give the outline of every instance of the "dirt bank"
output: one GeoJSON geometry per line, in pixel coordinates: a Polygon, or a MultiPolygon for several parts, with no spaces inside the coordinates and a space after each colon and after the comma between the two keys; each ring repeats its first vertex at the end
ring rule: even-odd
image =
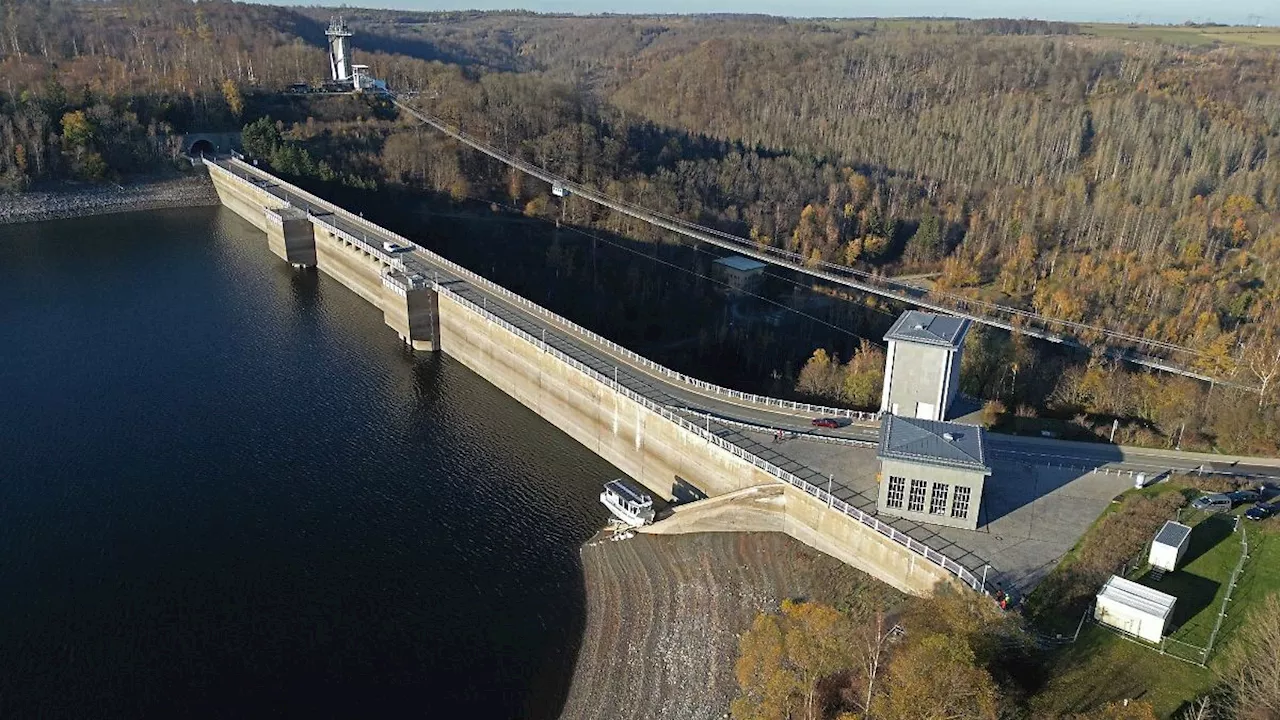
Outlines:
{"type": "Polygon", "coordinates": [[[566,720],[645,718],[701,719],[724,718],[737,689],[734,671],[738,638],[760,611],[775,611],[783,598],[809,598],[837,605],[867,604],[894,605],[902,596],[887,585],[814,551],[784,535],[773,533],[713,533],[675,536],[639,536],[619,542],[596,539],[582,548],[588,611],[585,634],[562,718],[566,720]]]}
{"type": "Polygon", "coordinates": [[[200,171],[181,177],[133,182],[128,184],[76,185],[71,184],[14,195],[0,195],[0,224],[7,224],[173,207],[185,207],[217,205],[218,199],[206,172],[200,171]]]}

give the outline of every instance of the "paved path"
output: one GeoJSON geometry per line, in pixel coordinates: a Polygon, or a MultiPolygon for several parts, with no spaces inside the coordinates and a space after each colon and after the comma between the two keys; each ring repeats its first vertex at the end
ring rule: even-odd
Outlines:
{"type": "MultiPolygon", "coordinates": [[[[395,254],[408,271],[430,279],[636,393],[675,410],[729,442],[825,490],[866,513],[875,514],[878,422],[854,422],[835,430],[813,428],[813,412],[732,397],[683,382],[586,331],[522,299],[518,299],[429,252],[417,247],[412,252],[395,254]],[[796,438],[776,443],[773,432],[776,428],[797,434],[796,438]]],[[[1115,495],[1132,485],[1131,472],[1157,473],[1172,469],[1186,470],[1204,466],[1211,458],[1190,453],[1127,448],[991,434],[988,443],[994,471],[984,496],[982,526],[976,531],[943,528],[901,519],[884,518],[895,528],[941,552],[979,575],[990,565],[990,577],[1012,587],[1031,588],[1075,542],[1115,495]]],[[[403,239],[326,202],[291,189],[268,174],[239,162],[219,161],[220,167],[254,181],[258,186],[349,235],[380,249],[384,239],[403,243],[403,239]]],[[[1280,460],[1245,459],[1251,470],[1280,477],[1280,460]]]]}

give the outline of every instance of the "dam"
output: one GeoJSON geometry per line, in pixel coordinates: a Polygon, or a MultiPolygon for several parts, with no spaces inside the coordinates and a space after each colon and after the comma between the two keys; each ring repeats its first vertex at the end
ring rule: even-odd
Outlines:
{"type": "Polygon", "coordinates": [[[928,594],[941,583],[984,590],[983,570],[962,564],[904,531],[900,521],[892,525],[784,469],[729,433],[716,417],[721,409],[758,419],[761,426],[818,414],[844,417],[871,430],[875,416],[742,393],[715,386],[658,365],[382,227],[234,157],[204,160],[222,204],[264,232],[273,255],[299,268],[313,268],[343,284],[382,312],[385,324],[415,351],[446,353],[657,494],[681,504],[673,517],[654,526],[654,531],[780,531],[909,593],[928,594]]]}

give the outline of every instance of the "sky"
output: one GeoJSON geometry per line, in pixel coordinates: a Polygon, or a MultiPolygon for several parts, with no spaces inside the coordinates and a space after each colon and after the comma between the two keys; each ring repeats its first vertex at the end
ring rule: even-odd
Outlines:
{"type": "MultiPolygon", "coordinates": [[[[869,0],[862,1],[820,0],[595,0],[345,0],[351,6],[421,10],[496,9],[523,9],[545,12],[585,14],[598,13],[698,13],[721,12],[756,13],[802,17],[995,17],[1032,18],[1078,22],[1101,22],[1180,23],[1188,20],[1240,24],[1280,25],[1280,0],[1229,0],[1214,2],[1202,0],[999,0],[869,0]]],[[[264,0],[273,4],[317,4],[316,0],[264,0]]],[[[320,1],[322,5],[338,4],[333,0],[320,1]]]]}

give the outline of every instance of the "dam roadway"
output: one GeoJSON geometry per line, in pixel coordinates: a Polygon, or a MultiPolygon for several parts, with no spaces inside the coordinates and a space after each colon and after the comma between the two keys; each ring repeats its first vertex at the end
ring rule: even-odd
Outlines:
{"type": "MultiPolygon", "coordinates": [[[[315,265],[382,309],[403,339],[418,350],[444,350],[663,497],[687,499],[725,495],[764,485],[782,485],[783,500],[772,500],[770,520],[745,522],[728,529],[779,530],[910,592],[928,592],[940,580],[982,589],[983,579],[1029,589],[1064,554],[1115,493],[1132,484],[1131,473],[1194,469],[1223,459],[1193,454],[993,435],[988,443],[995,471],[988,492],[1005,498],[984,499],[985,521],[977,532],[940,528],[907,520],[875,517],[877,419],[873,415],[752,395],[721,388],[667,369],[579,326],[398,235],[238,159],[204,160],[224,204],[265,231],[274,253],[297,265],[315,265]],[[846,426],[818,431],[809,422],[816,416],[844,417],[846,426]],[[778,429],[792,434],[783,442],[774,439],[778,429]],[[384,242],[404,248],[387,252],[384,242]]],[[[1274,461],[1248,461],[1252,471],[1280,476],[1274,461]]]]}

